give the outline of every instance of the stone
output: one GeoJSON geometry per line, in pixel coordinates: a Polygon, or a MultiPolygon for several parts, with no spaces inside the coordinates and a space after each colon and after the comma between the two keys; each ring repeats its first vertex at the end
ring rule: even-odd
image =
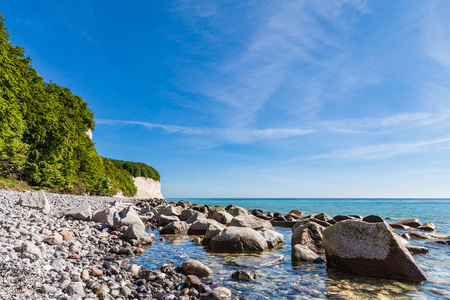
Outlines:
{"type": "Polygon", "coordinates": [[[43,284],[41,288],[41,292],[45,294],[53,294],[58,292],[58,288],[57,288],[54,286],[46,284],[43,284]]]}
{"type": "Polygon", "coordinates": [[[22,243],[20,251],[21,251],[21,258],[28,258],[32,260],[35,260],[40,259],[42,254],[41,251],[38,246],[37,246],[33,243],[29,241],[26,241],[22,243]]]}
{"type": "Polygon", "coordinates": [[[201,294],[198,299],[203,300],[229,300],[232,298],[227,295],[219,291],[214,290],[206,293],[201,294]]]}
{"type": "Polygon", "coordinates": [[[47,236],[43,238],[43,241],[48,244],[51,245],[61,245],[63,241],[63,236],[57,232],[56,232],[51,236],[47,236]]]}
{"type": "Polygon", "coordinates": [[[187,235],[188,230],[190,225],[183,221],[175,221],[165,226],[160,230],[160,234],[168,234],[183,235],[187,235]]]}
{"type": "Polygon", "coordinates": [[[100,295],[100,294],[104,293],[108,294],[110,292],[110,288],[106,285],[100,285],[96,287],[96,291],[95,293],[96,295],[100,295]]]}
{"type": "Polygon", "coordinates": [[[49,214],[51,209],[51,206],[46,195],[44,191],[40,191],[36,192],[27,192],[22,194],[19,200],[19,205],[21,205],[25,207],[33,208],[43,210],[41,211],[45,214],[49,214]]]}
{"type": "Polygon", "coordinates": [[[238,281],[256,281],[257,279],[257,277],[255,273],[249,270],[239,270],[232,273],[231,278],[238,281]]]}
{"type": "Polygon", "coordinates": [[[213,274],[212,270],[207,266],[200,262],[200,261],[192,259],[190,259],[182,263],[181,267],[184,274],[189,275],[194,275],[200,277],[207,277],[213,274]]]}
{"type": "Polygon", "coordinates": [[[180,220],[177,216],[173,215],[167,216],[169,215],[161,215],[159,218],[159,224],[160,226],[164,226],[171,223],[175,221],[180,221],[180,220]]]}
{"type": "Polygon", "coordinates": [[[407,239],[429,239],[431,238],[428,234],[419,232],[410,232],[403,234],[403,237],[407,239]]]}
{"type": "Polygon", "coordinates": [[[292,210],[285,216],[288,216],[293,217],[297,219],[303,216],[303,212],[302,212],[298,210],[292,210]]]}
{"type": "Polygon", "coordinates": [[[328,221],[332,220],[333,218],[325,213],[321,213],[319,214],[315,214],[311,216],[312,218],[327,222],[328,221]]]}
{"type": "Polygon", "coordinates": [[[406,219],[398,221],[397,221],[391,224],[392,225],[402,225],[410,227],[417,228],[422,225],[422,224],[419,219],[415,218],[408,218],[410,219],[406,219]]]}
{"type": "Polygon", "coordinates": [[[232,294],[231,290],[227,289],[229,288],[221,287],[220,286],[216,288],[213,290],[224,294],[230,297],[232,296],[232,294]]]}
{"type": "Polygon", "coordinates": [[[362,221],[370,223],[375,223],[384,222],[383,218],[380,217],[375,215],[371,215],[364,217],[362,220],[362,221]]]}
{"type": "Polygon", "coordinates": [[[212,224],[216,225],[222,228],[224,228],[224,226],[216,221],[211,219],[206,219],[204,220],[200,220],[195,222],[191,224],[187,233],[189,234],[187,235],[205,235],[208,229],[211,225],[212,224]]]}
{"type": "Polygon", "coordinates": [[[266,251],[269,248],[265,239],[260,233],[255,230],[250,228],[238,227],[228,227],[222,231],[210,241],[211,249],[217,252],[240,253],[250,253],[266,251]]]}
{"type": "Polygon", "coordinates": [[[90,267],[90,275],[95,277],[99,277],[103,275],[103,271],[95,267],[90,267]]]}
{"type": "Polygon", "coordinates": [[[264,237],[267,242],[269,249],[271,249],[283,244],[284,238],[284,236],[280,233],[273,230],[266,229],[262,229],[257,231],[264,237]]]}
{"type": "Polygon", "coordinates": [[[255,229],[255,230],[264,229],[275,230],[270,222],[270,221],[260,219],[250,214],[246,214],[244,215],[239,215],[235,217],[230,221],[229,226],[239,227],[243,227],[255,229]]]}
{"type": "Polygon", "coordinates": [[[71,232],[67,230],[64,230],[60,232],[61,236],[62,236],[63,240],[73,240],[73,236],[71,232]]]}
{"type": "Polygon", "coordinates": [[[430,222],[428,222],[418,227],[419,230],[430,231],[435,231],[437,230],[437,226],[434,224],[430,222]]]}
{"type": "Polygon", "coordinates": [[[87,270],[82,270],[81,275],[80,273],[80,277],[82,280],[86,280],[89,279],[90,275],[89,277],[89,271],[87,270]]]}
{"type": "Polygon", "coordinates": [[[126,286],[122,286],[121,288],[120,286],[120,293],[122,296],[129,297],[132,295],[132,292],[130,288],[126,286]]]}
{"type": "Polygon", "coordinates": [[[179,220],[184,221],[186,221],[192,217],[197,214],[199,214],[200,213],[192,209],[185,209],[183,210],[182,210],[179,216],[179,220]]]}
{"type": "Polygon", "coordinates": [[[89,220],[91,219],[92,215],[91,206],[87,205],[84,206],[76,207],[66,210],[64,214],[65,214],[66,217],[71,217],[75,219],[84,221],[89,220]]]}
{"type": "Polygon", "coordinates": [[[315,223],[325,228],[331,226],[332,224],[328,222],[336,221],[335,220],[325,221],[309,217],[305,217],[297,221],[292,228],[292,232],[294,232],[296,228],[308,223],[315,223]]]}
{"type": "Polygon", "coordinates": [[[80,258],[78,254],[69,254],[67,258],[70,259],[79,259],[80,258]]]}
{"type": "Polygon", "coordinates": [[[138,275],[141,268],[141,267],[135,264],[132,264],[129,269],[131,273],[135,276],[137,276],[138,275]]]}
{"type": "Polygon", "coordinates": [[[296,244],[292,249],[291,254],[291,258],[293,262],[320,263],[324,262],[323,258],[322,258],[306,246],[300,244],[296,244]]]}
{"type": "Polygon", "coordinates": [[[425,254],[429,253],[429,249],[425,247],[419,246],[415,246],[411,245],[403,236],[407,234],[400,236],[396,234],[395,235],[399,242],[401,242],[408,250],[411,254],[425,254]]]}
{"type": "Polygon", "coordinates": [[[247,215],[249,214],[248,211],[244,208],[237,206],[231,205],[230,207],[225,210],[234,217],[241,215],[247,215]]]}
{"type": "Polygon", "coordinates": [[[84,288],[82,282],[72,282],[67,286],[66,291],[69,296],[73,296],[73,295],[81,297],[84,297],[85,295],[84,288]]]}
{"type": "Polygon", "coordinates": [[[112,227],[114,224],[114,216],[118,209],[116,206],[111,206],[111,207],[101,210],[96,211],[93,215],[92,220],[99,223],[107,224],[112,227]]]}
{"type": "Polygon", "coordinates": [[[222,231],[226,228],[225,226],[217,222],[215,223],[211,223],[206,232],[204,237],[202,241],[202,245],[209,245],[210,241],[222,231]]]}
{"type": "Polygon", "coordinates": [[[210,220],[212,219],[207,219],[204,214],[203,214],[199,212],[198,212],[195,214],[187,220],[186,219],[186,223],[191,224],[196,222],[197,221],[206,220],[210,220]]]}
{"type": "Polygon", "coordinates": [[[272,254],[267,254],[259,256],[244,256],[240,255],[236,258],[232,260],[232,264],[238,266],[250,268],[259,268],[274,265],[283,263],[285,259],[283,255],[274,253],[272,254]]]}
{"type": "Polygon", "coordinates": [[[121,237],[121,238],[125,240],[129,240],[133,239],[138,241],[139,244],[152,244],[155,240],[156,238],[154,234],[150,233],[151,234],[148,233],[141,227],[135,224],[131,226],[130,226],[126,229],[121,237]]]}
{"type": "Polygon", "coordinates": [[[145,230],[145,225],[135,210],[130,206],[125,208],[119,212],[114,213],[114,221],[113,228],[118,229],[122,229],[132,225],[136,225],[140,227],[144,230],[145,230]]]}
{"type": "Polygon", "coordinates": [[[328,266],[333,266],[358,274],[381,277],[385,277],[418,282],[427,280],[426,276],[417,264],[412,256],[406,248],[386,223],[370,223],[352,220],[345,220],[325,229],[323,233],[323,240],[328,266]]]}
{"type": "Polygon", "coordinates": [[[161,215],[170,216],[180,216],[182,210],[184,210],[180,207],[177,207],[169,205],[170,206],[157,207],[157,212],[154,218],[159,222],[160,221],[160,217],[161,215]]]}
{"type": "Polygon", "coordinates": [[[196,244],[201,245],[202,241],[202,238],[198,236],[197,236],[193,238],[192,241],[192,242],[196,244]]]}
{"type": "Polygon", "coordinates": [[[314,252],[317,253],[324,253],[324,248],[323,244],[322,239],[323,232],[325,228],[322,226],[313,222],[309,222],[295,228],[292,234],[291,243],[292,246],[299,244],[306,246],[314,252]]]}
{"type": "Polygon", "coordinates": [[[202,284],[201,280],[196,276],[194,275],[188,275],[187,274],[185,283],[188,288],[194,288],[198,290],[200,289],[200,287],[202,284]]]}
{"type": "Polygon", "coordinates": [[[208,218],[215,220],[220,223],[223,224],[229,224],[233,218],[233,216],[225,211],[224,209],[220,207],[220,208],[215,207],[209,211],[208,214],[208,218]]]}

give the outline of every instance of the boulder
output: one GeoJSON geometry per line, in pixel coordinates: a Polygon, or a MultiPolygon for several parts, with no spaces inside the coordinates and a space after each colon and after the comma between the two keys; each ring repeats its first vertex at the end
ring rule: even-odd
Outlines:
{"type": "Polygon", "coordinates": [[[418,227],[419,230],[430,231],[435,231],[437,230],[437,226],[435,224],[428,222],[418,227]]]}
{"type": "Polygon", "coordinates": [[[184,262],[183,262],[181,266],[182,270],[185,275],[194,275],[200,277],[207,277],[213,274],[213,272],[210,268],[199,261],[194,259],[190,259],[184,262]]]}
{"type": "Polygon", "coordinates": [[[214,290],[212,291],[201,294],[200,295],[198,299],[201,300],[229,300],[232,298],[223,292],[218,290],[214,290]]]}
{"type": "Polygon", "coordinates": [[[22,194],[19,200],[19,204],[25,207],[33,208],[42,210],[44,214],[48,214],[50,212],[51,206],[48,200],[44,191],[39,191],[37,192],[27,192],[22,194]]]}
{"type": "Polygon", "coordinates": [[[228,227],[222,231],[210,241],[211,249],[217,252],[240,253],[246,253],[261,252],[267,250],[268,248],[267,242],[261,234],[255,230],[250,228],[236,227],[228,227]]]}
{"type": "Polygon", "coordinates": [[[185,284],[184,286],[188,288],[193,288],[197,290],[200,290],[202,283],[200,279],[195,275],[187,275],[186,277],[185,284]]]}
{"type": "Polygon", "coordinates": [[[251,213],[251,214],[260,219],[267,220],[271,220],[272,218],[272,217],[265,215],[262,211],[258,210],[253,210],[251,213]]]}
{"type": "Polygon", "coordinates": [[[384,222],[383,218],[380,217],[375,215],[371,215],[364,217],[362,220],[362,221],[370,223],[377,223],[384,222]]]}
{"type": "Polygon", "coordinates": [[[213,207],[208,213],[208,218],[213,219],[222,224],[229,224],[233,218],[233,216],[225,211],[222,207],[213,207]]]}
{"type": "Polygon", "coordinates": [[[91,206],[87,205],[84,206],[71,208],[65,211],[65,216],[74,218],[75,219],[84,221],[89,220],[91,219],[92,215],[91,206]]]}
{"type": "Polygon", "coordinates": [[[385,277],[418,282],[427,280],[426,276],[414,260],[412,256],[406,248],[386,223],[370,223],[352,220],[345,220],[325,229],[323,233],[323,240],[328,266],[332,265],[345,270],[358,274],[381,277],[385,277]]]}
{"type": "Polygon", "coordinates": [[[322,238],[323,232],[325,228],[322,226],[313,222],[309,222],[297,227],[293,231],[291,241],[291,245],[294,246],[297,244],[300,244],[306,246],[314,252],[317,253],[324,253],[324,248],[322,238]]]}
{"type": "Polygon", "coordinates": [[[334,220],[338,222],[351,219],[355,219],[356,218],[346,215],[337,215],[333,217],[333,221],[334,220]]]}
{"type": "Polygon", "coordinates": [[[282,245],[284,240],[284,236],[280,233],[273,230],[265,229],[261,229],[257,231],[264,237],[267,242],[269,249],[271,249],[278,246],[278,245],[282,245]]]}
{"type": "Polygon", "coordinates": [[[124,231],[122,236],[120,237],[125,240],[129,240],[133,239],[138,241],[138,243],[143,244],[150,244],[154,242],[156,238],[155,239],[155,235],[151,233],[151,234],[147,233],[142,227],[135,224],[130,226],[124,231]]]}
{"type": "Polygon", "coordinates": [[[257,279],[257,275],[253,272],[249,270],[239,270],[232,273],[231,278],[238,281],[256,281],[257,279]]]}
{"type": "Polygon", "coordinates": [[[318,255],[306,246],[298,244],[296,244],[292,249],[291,254],[291,258],[293,262],[297,262],[308,263],[312,262],[313,263],[320,263],[324,262],[323,258],[318,255]]]}
{"type": "Polygon", "coordinates": [[[275,230],[270,222],[271,221],[262,220],[252,215],[248,214],[244,215],[239,215],[233,218],[229,224],[229,226],[240,227],[245,227],[255,229],[255,230],[264,229],[275,230]]]}
{"type": "Polygon", "coordinates": [[[227,212],[230,214],[234,217],[241,215],[247,215],[249,214],[247,210],[244,208],[237,206],[232,205],[231,207],[227,208],[227,212]]]}
{"type": "Polygon", "coordinates": [[[125,208],[119,212],[116,212],[114,216],[113,228],[118,229],[123,229],[133,225],[136,225],[140,227],[145,230],[145,225],[135,210],[131,206],[125,208]]]}
{"type": "Polygon", "coordinates": [[[428,239],[432,238],[432,237],[425,233],[417,232],[409,232],[402,235],[402,237],[406,239],[428,239]]]}
{"type": "Polygon", "coordinates": [[[38,246],[37,246],[33,243],[29,241],[26,241],[22,243],[20,251],[21,251],[21,258],[28,258],[32,260],[35,260],[40,259],[42,254],[41,251],[38,246]]]}
{"type": "Polygon", "coordinates": [[[115,206],[111,206],[111,207],[101,210],[96,211],[93,215],[92,217],[92,221],[96,221],[95,222],[107,224],[112,227],[114,224],[114,214],[116,213],[117,209],[115,206]]]}
{"type": "Polygon", "coordinates": [[[211,223],[206,232],[204,237],[202,241],[202,245],[209,245],[210,241],[227,227],[217,222],[215,223],[211,223]]]}
{"type": "Polygon", "coordinates": [[[417,228],[422,225],[422,224],[419,219],[415,218],[408,218],[410,219],[406,219],[398,221],[397,221],[391,224],[392,225],[402,225],[410,227],[417,228]]]}
{"type": "MultiPolygon", "coordinates": [[[[201,213],[196,211],[196,212],[197,213],[192,216],[187,220],[185,221],[189,224],[195,223],[197,221],[203,220],[207,220],[207,219],[204,214],[201,213]]],[[[209,220],[211,220],[210,218],[209,220]]]]}
{"type": "MultiPolygon", "coordinates": [[[[331,224],[325,221],[309,217],[305,218],[303,218],[296,222],[294,226],[292,227],[292,231],[293,231],[298,227],[308,223],[315,223],[320,225],[321,226],[326,228],[327,227],[331,226],[331,224]]],[[[332,220],[328,221],[331,222],[332,220]]]]}
{"type": "Polygon", "coordinates": [[[163,214],[164,215],[160,215],[159,220],[159,225],[164,226],[171,223],[175,221],[180,221],[180,220],[177,216],[173,215],[168,216],[163,214]]]}
{"type": "Polygon", "coordinates": [[[157,212],[155,216],[155,219],[159,221],[159,219],[161,215],[172,216],[180,216],[182,210],[183,210],[182,208],[178,206],[173,206],[169,205],[167,206],[160,206],[156,208],[157,210],[157,212]]]}
{"type": "Polygon", "coordinates": [[[303,212],[302,212],[298,210],[292,210],[285,216],[287,217],[289,216],[294,218],[297,219],[301,218],[303,216],[303,212]]]}
{"type": "Polygon", "coordinates": [[[51,236],[47,236],[43,238],[43,241],[48,244],[51,245],[61,245],[63,241],[63,237],[60,233],[56,232],[51,236]]]}
{"type": "Polygon", "coordinates": [[[328,221],[332,220],[333,218],[325,213],[321,213],[319,214],[313,214],[311,217],[315,219],[327,222],[328,221]]]}
{"type": "Polygon", "coordinates": [[[283,263],[285,259],[283,255],[282,254],[266,253],[268,254],[253,256],[239,255],[234,259],[233,259],[231,263],[238,266],[250,268],[260,268],[269,266],[283,263]]]}
{"type": "Polygon", "coordinates": [[[182,210],[179,216],[179,219],[182,221],[186,221],[192,217],[197,214],[199,214],[200,213],[192,209],[185,209],[183,210],[182,210]]]}
{"type": "Polygon", "coordinates": [[[187,233],[189,235],[205,235],[209,227],[213,224],[222,229],[220,230],[224,229],[224,226],[216,221],[211,219],[206,219],[204,220],[200,220],[193,223],[191,225],[187,233]]]}
{"type": "Polygon", "coordinates": [[[168,234],[183,235],[187,235],[188,230],[190,225],[183,221],[176,221],[166,225],[160,230],[160,234],[168,234]]]}

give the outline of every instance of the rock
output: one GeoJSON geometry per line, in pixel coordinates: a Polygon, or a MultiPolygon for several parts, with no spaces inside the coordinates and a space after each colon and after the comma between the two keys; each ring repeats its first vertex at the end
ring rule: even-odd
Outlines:
{"type": "Polygon", "coordinates": [[[81,275],[80,273],[80,278],[83,280],[89,279],[90,275],[89,277],[89,271],[87,270],[82,270],[81,275]]]}
{"type": "Polygon", "coordinates": [[[187,235],[188,230],[190,225],[183,221],[175,221],[165,226],[160,230],[160,234],[168,234],[183,235],[187,235]]]}
{"type": "Polygon", "coordinates": [[[206,293],[201,294],[199,298],[201,300],[230,300],[231,298],[227,295],[219,291],[214,290],[206,293]]]}
{"type": "Polygon", "coordinates": [[[240,253],[245,252],[243,253],[261,252],[268,249],[267,242],[261,234],[255,230],[250,228],[236,227],[227,227],[210,241],[211,249],[217,252],[240,253]]]}
{"type": "Polygon", "coordinates": [[[222,287],[218,287],[213,290],[224,294],[230,297],[232,296],[232,294],[231,290],[227,289],[229,288],[222,287]]]}
{"type": "Polygon", "coordinates": [[[189,288],[194,288],[198,290],[200,289],[200,287],[202,284],[201,280],[195,275],[187,275],[186,278],[185,285],[189,288]]]}
{"type": "Polygon", "coordinates": [[[80,282],[72,282],[67,286],[66,291],[69,296],[73,296],[73,295],[81,297],[84,297],[85,295],[83,284],[80,282]]]}
{"type": "Polygon", "coordinates": [[[271,249],[283,244],[284,238],[284,236],[280,233],[273,230],[263,229],[257,231],[264,237],[267,242],[269,249],[271,249]]]}
{"type": "Polygon", "coordinates": [[[41,292],[45,294],[53,294],[58,292],[58,288],[57,288],[54,286],[47,284],[43,284],[41,288],[41,292]]]}
{"type": "Polygon", "coordinates": [[[62,236],[63,240],[73,240],[73,236],[71,232],[67,230],[64,230],[60,232],[61,236],[62,236]]]}
{"type": "Polygon", "coordinates": [[[19,204],[25,207],[33,208],[42,210],[44,214],[49,214],[50,212],[51,207],[44,191],[39,191],[37,192],[27,192],[22,194],[19,200],[19,204]]]}
{"type": "MultiPolygon", "coordinates": [[[[187,220],[186,219],[186,223],[191,224],[197,222],[195,221],[207,220],[207,219],[202,213],[198,212],[195,214],[187,220]]],[[[211,220],[210,218],[209,220],[211,220]]]]}
{"type": "Polygon", "coordinates": [[[355,220],[355,218],[350,216],[344,215],[337,215],[333,217],[333,221],[334,219],[337,223],[338,222],[345,220],[355,220]]]}
{"type": "Polygon", "coordinates": [[[408,230],[413,230],[414,228],[412,227],[400,224],[389,224],[391,228],[399,229],[408,230]]]}
{"type": "Polygon", "coordinates": [[[192,209],[185,209],[183,210],[182,210],[179,216],[179,220],[184,221],[186,221],[192,217],[197,214],[199,214],[200,213],[192,209]]]}
{"type": "Polygon", "coordinates": [[[63,241],[63,239],[62,235],[57,232],[56,232],[51,236],[47,236],[43,238],[43,241],[48,244],[51,245],[61,245],[63,241]]]}
{"type": "Polygon", "coordinates": [[[440,245],[443,245],[450,246],[450,240],[439,240],[437,241],[434,242],[440,245]]]}
{"type": "Polygon", "coordinates": [[[383,218],[380,217],[375,215],[371,215],[364,217],[362,220],[362,221],[370,223],[375,223],[384,222],[383,218]]]}
{"type": "Polygon", "coordinates": [[[288,216],[293,217],[297,219],[301,218],[303,216],[303,212],[302,212],[298,210],[292,210],[285,216],[288,217],[288,216]]]}
{"type": "Polygon", "coordinates": [[[42,254],[41,255],[41,251],[38,246],[37,246],[33,243],[29,241],[26,241],[22,243],[21,248],[21,258],[28,258],[32,260],[40,259],[42,254]]]}
{"type": "Polygon", "coordinates": [[[256,281],[257,279],[257,277],[255,273],[249,270],[239,270],[232,273],[231,278],[238,281],[256,281]]]}
{"type": "Polygon", "coordinates": [[[155,238],[154,234],[150,234],[148,233],[141,227],[135,224],[131,226],[130,226],[126,229],[121,237],[121,238],[125,240],[129,240],[133,239],[138,241],[139,244],[150,244],[154,242],[156,238],[155,238]]]}
{"type": "Polygon", "coordinates": [[[103,293],[109,294],[108,293],[110,292],[110,288],[106,285],[99,285],[101,286],[97,286],[95,294],[98,295],[99,295],[103,293]]]}
{"type": "Polygon", "coordinates": [[[412,254],[427,254],[429,253],[429,249],[425,247],[421,246],[406,245],[407,250],[412,254]]]}
{"type": "Polygon", "coordinates": [[[419,219],[415,218],[409,218],[411,219],[406,219],[398,221],[395,222],[390,225],[402,225],[410,227],[417,228],[422,225],[422,224],[419,219]]]}
{"type": "Polygon", "coordinates": [[[281,254],[277,254],[273,253],[275,254],[267,254],[259,256],[242,256],[240,255],[236,258],[232,260],[232,264],[235,265],[243,267],[252,268],[259,268],[274,265],[283,263],[285,259],[283,255],[281,254]]]}
{"type": "Polygon", "coordinates": [[[428,222],[418,227],[419,230],[430,231],[436,231],[437,229],[436,225],[432,223],[428,222]]]}
{"type": "Polygon", "coordinates": [[[243,227],[255,229],[255,230],[264,229],[275,230],[270,222],[270,221],[258,219],[258,218],[252,215],[248,214],[244,215],[239,215],[233,218],[230,223],[229,226],[239,227],[243,227]]]}
{"type": "Polygon", "coordinates": [[[261,211],[257,210],[253,210],[251,213],[251,214],[260,219],[267,220],[271,220],[272,218],[273,217],[267,216],[261,211]]]}
{"type": "Polygon", "coordinates": [[[314,252],[317,253],[324,253],[324,248],[322,240],[322,235],[325,228],[318,224],[311,222],[302,225],[295,228],[292,234],[291,243],[292,246],[299,244],[306,246],[314,252]]]}
{"type": "Polygon", "coordinates": [[[93,215],[92,220],[96,222],[107,224],[112,227],[113,225],[114,227],[114,216],[118,209],[117,207],[113,206],[110,207],[102,210],[100,210],[96,211],[93,215]]]}
{"type": "Polygon", "coordinates": [[[403,235],[404,238],[409,239],[429,239],[432,238],[428,235],[424,233],[418,232],[408,232],[403,235]]]}
{"type": "Polygon", "coordinates": [[[201,245],[202,241],[202,238],[198,236],[195,237],[191,240],[196,244],[201,245]]]}
{"type": "Polygon", "coordinates": [[[223,229],[224,227],[223,225],[214,220],[210,219],[206,219],[204,220],[200,220],[193,223],[191,225],[188,231],[188,235],[205,235],[209,227],[213,224],[223,229]]]}
{"type": "Polygon", "coordinates": [[[209,211],[208,214],[208,218],[215,220],[220,223],[223,224],[229,224],[233,218],[233,216],[225,211],[223,208],[219,207],[215,207],[209,211]]]}
{"type": "Polygon", "coordinates": [[[125,208],[119,212],[116,212],[114,216],[113,228],[118,229],[122,229],[129,226],[134,225],[136,225],[140,227],[144,230],[145,230],[145,225],[135,210],[130,206],[125,208]]]}
{"type": "Polygon", "coordinates": [[[210,241],[216,236],[223,230],[226,228],[225,226],[217,222],[215,223],[211,223],[207,230],[203,239],[202,242],[203,245],[209,245],[210,241]]]}
{"type": "Polygon", "coordinates": [[[67,258],[70,259],[79,259],[80,258],[78,254],[69,254],[67,258]]]}
{"type": "Polygon", "coordinates": [[[305,224],[310,223],[315,223],[325,228],[331,226],[331,223],[328,223],[336,220],[332,220],[328,221],[328,222],[313,218],[309,217],[305,217],[296,222],[294,226],[292,227],[292,231],[295,231],[296,228],[305,224]]]}
{"type": "Polygon", "coordinates": [[[90,205],[86,205],[84,206],[76,207],[66,210],[64,214],[65,214],[65,216],[74,218],[75,219],[84,221],[89,220],[91,219],[92,215],[91,207],[90,205]]]}
{"type": "Polygon", "coordinates": [[[207,277],[213,274],[212,270],[210,268],[199,261],[192,259],[190,259],[182,263],[181,267],[183,271],[184,274],[189,275],[194,275],[200,277],[207,277]]]}
{"type": "Polygon", "coordinates": [[[244,208],[237,206],[231,205],[230,207],[225,210],[234,217],[241,215],[247,215],[249,214],[248,211],[244,208]]]}
{"type": "Polygon", "coordinates": [[[138,275],[141,268],[141,267],[135,264],[132,264],[129,269],[130,271],[130,273],[131,271],[133,275],[136,276],[138,275]]]}
{"type": "Polygon", "coordinates": [[[325,213],[321,213],[319,214],[315,214],[311,216],[312,218],[323,221],[327,222],[328,221],[332,220],[334,218],[332,218],[328,215],[325,213]]]}
{"type": "Polygon", "coordinates": [[[159,222],[160,226],[164,226],[171,223],[176,221],[180,221],[180,220],[177,216],[173,215],[169,216],[165,215],[161,215],[159,218],[159,222]]]}
{"type": "Polygon", "coordinates": [[[291,257],[292,261],[297,262],[307,262],[320,263],[324,262],[323,258],[322,258],[306,246],[300,244],[296,244],[292,249],[291,253],[291,257]]]}
{"type": "Polygon", "coordinates": [[[370,223],[359,221],[347,220],[338,223],[324,230],[323,234],[323,238],[328,266],[332,265],[354,273],[372,276],[393,278],[418,282],[427,280],[425,275],[417,264],[409,252],[386,223],[370,223]]]}
{"type": "Polygon", "coordinates": [[[99,269],[95,267],[91,267],[90,270],[90,275],[95,277],[99,277],[103,275],[103,274],[102,270],[99,269]]]}

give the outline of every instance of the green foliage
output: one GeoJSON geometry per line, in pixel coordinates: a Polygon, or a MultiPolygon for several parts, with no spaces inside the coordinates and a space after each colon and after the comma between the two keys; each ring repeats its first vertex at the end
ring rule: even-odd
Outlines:
{"type": "Polygon", "coordinates": [[[136,191],[131,174],[159,179],[159,174],[152,168],[142,164],[122,162],[118,164],[113,160],[103,159],[99,156],[87,134],[88,129],[94,129],[94,115],[82,98],[73,94],[69,89],[53,83],[46,83],[37,73],[31,65],[31,59],[25,57],[23,48],[15,46],[9,41],[9,35],[4,26],[4,20],[0,13],[0,177],[24,181],[32,186],[45,187],[61,191],[78,193],[111,194],[121,190],[125,195],[132,196],[136,191]]]}
{"type": "Polygon", "coordinates": [[[160,176],[159,174],[154,168],[143,163],[126,161],[111,159],[106,159],[110,161],[119,168],[126,170],[134,177],[140,177],[151,178],[158,181],[160,180],[160,176]]]}

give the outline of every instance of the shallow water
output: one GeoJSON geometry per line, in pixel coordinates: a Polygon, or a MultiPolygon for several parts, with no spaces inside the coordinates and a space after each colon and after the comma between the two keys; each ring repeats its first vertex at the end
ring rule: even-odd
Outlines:
{"type": "MultiPolygon", "coordinates": [[[[230,288],[234,295],[239,295],[246,299],[309,299],[313,298],[346,299],[450,299],[450,247],[437,245],[421,240],[409,240],[414,245],[426,246],[431,252],[426,255],[414,255],[416,261],[428,275],[430,280],[419,285],[401,281],[358,276],[334,269],[326,269],[325,264],[312,264],[301,266],[293,266],[290,258],[291,250],[291,229],[276,227],[276,230],[284,235],[284,247],[269,251],[269,254],[281,254],[286,259],[282,263],[260,268],[251,268],[259,277],[257,282],[243,283],[232,280],[230,276],[236,270],[245,268],[233,265],[234,256],[215,254],[191,241],[192,237],[176,238],[165,236],[166,240],[160,243],[158,232],[154,232],[158,240],[141,256],[133,260],[149,268],[153,269],[165,262],[172,262],[177,266],[189,258],[197,259],[210,266],[214,273],[209,280],[217,285],[230,288]],[[338,287],[340,291],[330,291],[331,286],[338,287]]],[[[248,209],[259,208],[268,211],[286,213],[293,209],[302,210],[305,214],[325,212],[332,216],[339,214],[356,214],[364,216],[374,214],[395,219],[417,217],[423,222],[434,222],[438,227],[437,233],[447,237],[450,233],[450,222],[448,218],[450,199],[281,199],[184,199],[193,203],[226,206],[231,203],[248,209]]],[[[181,199],[167,199],[171,201],[178,201],[181,199]]]]}

